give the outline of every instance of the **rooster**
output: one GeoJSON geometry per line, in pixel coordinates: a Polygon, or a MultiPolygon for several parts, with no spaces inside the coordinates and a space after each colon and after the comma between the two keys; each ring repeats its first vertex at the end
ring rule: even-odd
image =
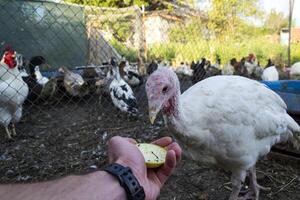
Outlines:
{"type": "Polygon", "coordinates": [[[22,72],[21,74],[17,67],[16,56],[16,52],[10,47],[6,47],[5,52],[0,62],[0,122],[4,127],[9,139],[12,139],[11,134],[16,135],[15,125],[20,119],[22,115],[22,105],[27,97],[28,93],[28,88],[27,84],[23,81],[22,76],[22,72]],[[10,131],[8,127],[11,123],[12,128],[10,131]]]}

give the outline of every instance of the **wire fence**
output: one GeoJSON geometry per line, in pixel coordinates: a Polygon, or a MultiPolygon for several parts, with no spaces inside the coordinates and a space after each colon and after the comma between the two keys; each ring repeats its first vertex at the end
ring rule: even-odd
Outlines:
{"type": "MultiPolygon", "coordinates": [[[[246,57],[242,60],[232,59],[236,54],[218,54],[227,51],[226,47],[213,48],[206,40],[188,40],[190,34],[201,35],[209,41],[211,35],[201,24],[207,20],[200,11],[189,8],[175,8],[171,10],[146,13],[137,6],[120,9],[91,7],[43,1],[31,1],[1,0],[0,5],[0,43],[3,56],[0,65],[0,123],[4,128],[0,128],[0,161],[6,163],[0,166],[1,181],[8,182],[35,180],[42,180],[74,172],[82,172],[101,166],[105,161],[104,143],[113,135],[123,135],[150,140],[158,136],[163,131],[162,118],[153,127],[148,121],[147,100],[144,85],[148,75],[158,68],[167,67],[174,69],[180,78],[182,91],[207,77],[224,74],[234,74],[260,80],[263,70],[256,58],[247,47],[243,52],[246,57]],[[120,85],[113,85],[117,73],[111,62],[112,57],[116,58],[120,75],[124,82],[120,85]],[[121,88],[128,85],[127,93],[118,92],[117,87],[121,88]],[[129,100],[127,94],[129,90],[133,91],[129,100]],[[225,61],[222,68],[221,60],[225,61]]],[[[289,75],[281,68],[279,75],[283,80],[289,75]]],[[[270,60],[269,66],[273,66],[270,60]]]]}

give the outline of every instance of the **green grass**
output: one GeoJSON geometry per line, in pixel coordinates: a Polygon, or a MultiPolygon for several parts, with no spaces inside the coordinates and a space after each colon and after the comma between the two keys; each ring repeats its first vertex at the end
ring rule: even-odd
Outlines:
{"type": "MultiPolygon", "coordinates": [[[[278,65],[282,66],[287,63],[287,47],[269,41],[264,37],[257,38],[249,39],[242,41],[220,41],[216,40],[208,41],[204,40],[194,41],[189,41],[185,43],[175,42],[171,42],[152,45],[148,47],[148,61],[155,59],[162,59],[171,62],[176,65],[183,61],[186,62],[190,62],[193,60],[198,60],[203,57],[207,58],[214,63],[217,55],[221,58],[222,64],[228,63],[230,59],[235,57],[239,60],[243,57],[248,56],[249,53],[254,53],[263,67],[266,63],[268,58],[271,58],[278,65]]],[[[130,61],[137,61],[137,49],[128,48],[118,42],[112,42],[113,46],[130,61]]],[[[300,61],[300,43],[291,44],[291,64],[300,61]]]]}

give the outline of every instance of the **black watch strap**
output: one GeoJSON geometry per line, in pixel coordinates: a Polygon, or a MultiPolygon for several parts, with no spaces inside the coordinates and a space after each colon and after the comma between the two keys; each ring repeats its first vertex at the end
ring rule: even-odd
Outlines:
{"type": "Polygon", "coordinates": [[[145,199],[145,195],[143,187],[141,186],[129,167],[125,167],[119,164],[115,163],[105,166],[103,170],[106,171],[111,174],[118,178],[119,181],[121,186],[125,189],[127,197],[128,200],[143,200],[145,199]]]}

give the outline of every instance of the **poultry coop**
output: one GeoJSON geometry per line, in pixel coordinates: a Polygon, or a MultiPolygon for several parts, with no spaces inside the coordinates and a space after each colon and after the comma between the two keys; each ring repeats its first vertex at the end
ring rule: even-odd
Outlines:
{"type": "MultiPolygon", "coordinates": [[[[13,134],[13,129],[9,124],[8,129],[11,134],[11,139],[9,139],[6,129],[1,127],[1,159],[1,182],[13,182],[35,180],[44,180],[60,175],[88,171],[101,166],[105,161],[105,145],[107,140],[114,135],[122,135],[149,140],[157,137],[158,126],[150,126],[147,115],[147,102],[143,82],[132,89],[137,102],[138,113],[134,116],[124,112],[114,105],[109,92],[109,85],[106,78],[112,70],[109,62],[112,57],[116,58],[118,62],[122,61],[122,54],[110,44],[104,37],[99,25],[108,26],[109,15],[102,14],[100,9],[45,1],[0,1],[0,23],[3,28],[0,33],[2,54],[8,47],[12,51],[16,51],[18,73],[15,74],[8,69],[1,68],[1,79],[7,76],[17,80],[7,88],[13,89],[10,101],[15,102],[20,98],[24,100],[22,107],[22,117],[15,125],[16,135],[13,134]],[[14,89],[15,83],[22,80],[28,87],[28,93],[24,92],[17,93],[14,89]],[[99,15],[99,23],[95,16],[99,15]],[[13,163],[19,162],[18,167],[13,163]],[[103,20],[101,17],[106,16],[103,20]]],[[[126,20],[136,21],[135,7],[129,9],[130,14],[126,16],[126,20]]],[[[131,69],[137,71],[137,68],[133,65],[131,69]]],[[[4,91],[0,94],[4,97],[4,91]]]]}
{"type": "MultiPolygon", "coordinates": [[[[134,138],[141,142],[148,142],[165,135],[170,135],[161,115],[152,126],[150,123],[148,113],[148,102],[145,89],[145,83],[149,74],[159,67],[166,67],[169,63],[164,63],[160,54],[172,54],[172,52],[149,53],[145,44],[147,38],[155,40],[161,35],[162,44],[164,44],[167,22],[160,22],[157,16],[163,16],[165,20],[173,20],[177,23],[184,18],[194,16],[196,13],[184,13],[183,17],[158,14],[145,15],[139,7],[135,6],[120,9],[83,6],[65,3],[61,1],[33,0],[26,1],[14,0],[0,0],[0,47],[3,60],[15,58],[15,62],[7,64],[0,63],[0,72],[1,80],[9,80],[9,84],[1,88],[0,106],[8,98],[21,113],[20,119],[11,113],[7,119],[3,117],[0,132],[0,183],[23,183],[48,180],[68,175],[89,172],[102,167],[106,162],[106,143],[110,137],[118,135],[134,138]],[[121,85],[113,84],[118,74],[123,81],[121,85]],[[153,31],[154,22],[161,26],[154,27],[161,31],[153,31]],[[127,93],[117,93],[120,88],[127,93]],[[112,58],[116,59],[116,67],[112,58]],[[12,122],[13,126],[6,121],[12,122]]],[[[223,193],[229,194],[230,190],[224,182],[230,181],[227,172],[183,159],[174,175],[161,194],[160,199],[175,199],[174,190],[178,191],[177,199],[207,199],[207,193],[214,199],[223,199],[223,193]],[[206,188],[212,188],[208,193],[206,188]]],[[[292,198],[291,191],[300,196],[297,186],[299,185],[299,169],[290,166],[298,166],[300,160],[276,162],[273,159],[271,163],[262,161],[258,168],[265,172],[258,176],[266,184],[275,188],[274,194],[279,195],[279,199],[285,196],[292,198]],[[292,179],[290,191],[277,194],[275,190],[283,186],[292,179]],[[274,170],[280,171],[277,175],[271,174],[274,170]],[[288,168],[283,166],[289,162],[288,168]]],[[[181,91],[184,91],[197,82],[207,77],[221,74],[219,58],[216,59],[216,65],[203,58],[196,63],[192,62],[190,68],[188,63],[176,61],[179,66],[176,70],[181,86],[181,91]]],[[[10,109],[11,103],[1,107],[0,114],[10,109]]],[[[192,58],[196,58],[191,50],[192,58]]],[[[269,198],[263,194],[263,199],[269,198]]],[[[233,65],[232,69],[239,68],[233,65]]]]}

